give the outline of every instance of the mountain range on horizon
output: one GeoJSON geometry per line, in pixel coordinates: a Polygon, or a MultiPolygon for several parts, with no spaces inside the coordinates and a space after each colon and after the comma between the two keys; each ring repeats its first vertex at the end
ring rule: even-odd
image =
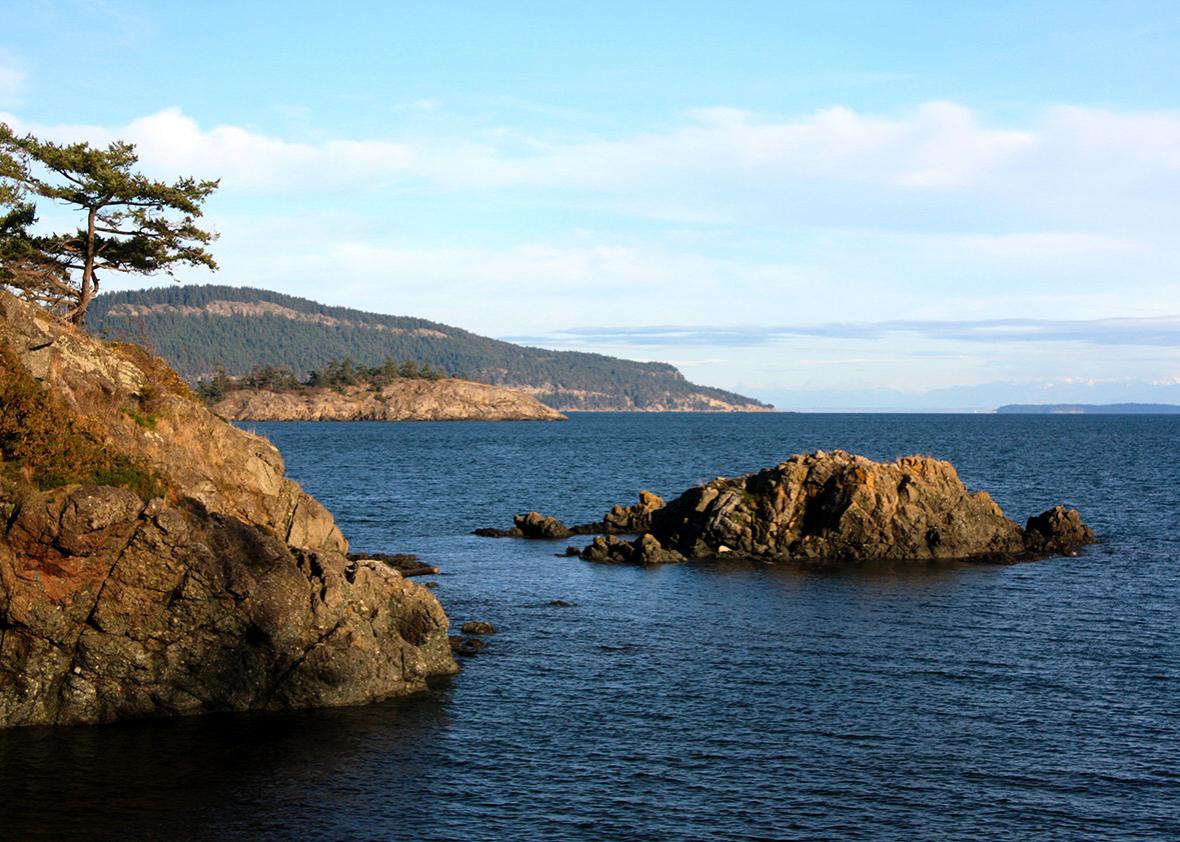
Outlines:
{"type": "Polygon", "coordinates": [[[675,366],[660,362],[638,362],[587,352],[546,350],[484,337],[459,328],[414,317],[386,315],[320,304],[311,300],[262,289],[213,285],[184,285],[105,293],[92,301],[86,328],[96,336],[140,342],[161,356],[190,382],[209,377],[221,370],[231,376],[241,376],[260,366],[284,367],[301,377],[333,360],[350,359],[361,365],[377,365],[388,359],[407,360],[474,381],[517,388],[560,411],[769,411],[772,405],[730,391],[689,383],[675,366]]]}

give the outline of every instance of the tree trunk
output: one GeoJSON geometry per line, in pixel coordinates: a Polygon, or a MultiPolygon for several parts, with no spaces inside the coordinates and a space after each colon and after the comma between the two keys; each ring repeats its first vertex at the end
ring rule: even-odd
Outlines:
{"type": "Polygon", "coordinates": [[[88,215],[87,230],[87,236],[85,246],[85,261],[78,296],[77,306],[71,316],[71,323],[82,328],[84,324],[86,312],[94,291],[95,237],[95,225],[98,206],[90,208],[88,215]]]}

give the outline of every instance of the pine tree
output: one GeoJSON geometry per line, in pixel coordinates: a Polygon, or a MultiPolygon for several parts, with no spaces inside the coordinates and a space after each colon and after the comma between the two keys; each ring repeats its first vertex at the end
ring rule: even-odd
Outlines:
{"type": "Polygon", "coordinates": [[[100,270],[138,274],[167,273],[180,264],[218,268],[206,247],[216,236],[196,226],[195,220],[202,215],[201,204],[218,187],[218,182],[182,178],[170,184],[150,179],[132,169],[138,161],[134,145],[119,140],[100,150],[85,143],[57,144],[28,135],[17,136],[8,125],[0,122],[0,204],[9,209],[0,222],[0,266],[0,283],[23,291],[36,280],[28,272],[39,267],[43,283],[55,287],[64,303],[61,315],[81,326],[90,302],[98,290],[100,270]],[[76,232],[30,235],[36,208],[23,200],[29,194],[69,206],[83,215],[84,222],[76,232]]]}

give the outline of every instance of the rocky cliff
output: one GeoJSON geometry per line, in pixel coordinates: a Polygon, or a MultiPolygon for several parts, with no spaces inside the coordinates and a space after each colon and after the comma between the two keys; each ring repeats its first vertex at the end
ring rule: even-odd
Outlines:
{"type": "Polygon", "coordinates": [[[222,711],[356,704],[424,690],[430,676],[454,672],[445,614],[432,594],[380,561],[348,559],[346,542],[326,510],[285,475],[280,453],[266,440],[236,429],[205,409],[164,365],[134,346],[103,345],[0,291],[0,596],[0,725],[90,723],[137,717],[222,711]]]}
{"type": "Polygon", "coordinates": [[[272,421],[344,421],[367,420],[391,421],[442,420],[563,420],[565,416],[521,391],[456,379],[425,380],[421,379],[404,379],[395,381],[376,391],[357,386],[338,391],[322,388],[308,388],[291,392],[246,389],[233,391],[212,407],[215,413],[234,420],[272,421]]]}

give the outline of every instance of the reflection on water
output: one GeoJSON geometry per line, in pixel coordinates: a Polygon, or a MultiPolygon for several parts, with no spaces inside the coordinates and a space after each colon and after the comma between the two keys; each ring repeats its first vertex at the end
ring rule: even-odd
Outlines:
{"type": "Polygon", "coordinates": [[[230,715],[120,724],[106,727],[36,728],[0,732],[0,766],[3,770],[4,793],[0,839],[115,838],[245,838],[294,832],[297,827],[328,829],[339,815],[358,817],[381,804],[365,805],[375,794],[371,782],[359,777],[378,767],[398,769],[398,804],[421,811],[417,821],[428,821],[435,751],[431,748],[448,722],[446,698],[449,692],[446,683],[423,697],[359,708],[268,714],[230,715]]]}

